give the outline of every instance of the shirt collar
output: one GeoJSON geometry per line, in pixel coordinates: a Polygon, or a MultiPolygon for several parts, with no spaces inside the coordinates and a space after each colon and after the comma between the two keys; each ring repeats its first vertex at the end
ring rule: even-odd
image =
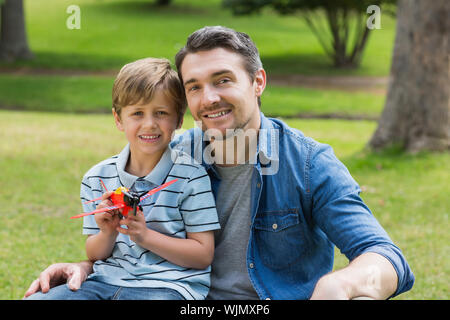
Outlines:
{"type": "Polygon", "coordinates": [[[279,156],[278,152],[279,144],[279,130],[274,127],[273,123],[270,119],[266,118],[262,112],[260,112],[261,123],[260,128],[258,135],[258,147],[257,152],[259,156],[259,161],[264,164],[268,163],[270,161],[277,161],[279,156]]]}
{"type": "MultiPolygon", "coordinates": [[[[120,180],[124,187],[129,189],[135,184],[137,180],[144,181],[157,186],[162,184],[167,176],[173,164],[171,157],[171,152],[169,148],[166,149],[158,163],[148,175],[144,177],[138,177],[131,174],[125,171],[125,168],[129,158],[130,154],[129,144],[127,144],[118,156],[117,163],[117,169],[120,180]]],[[[139,187],[138,189],[143,189],[139,187]]]]}

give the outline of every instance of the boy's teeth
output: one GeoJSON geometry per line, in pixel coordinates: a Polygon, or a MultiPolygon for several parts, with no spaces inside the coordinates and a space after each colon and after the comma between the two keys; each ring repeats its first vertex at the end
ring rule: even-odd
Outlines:
{"type": "Polygon", "coordinates": [[[227,111],[222,111],[220,112],[208,115],[206,116],[209,118],[214,118],[224,115],[228,113],[227,111]]]}
{"type": "Polygon", "coordinates": [[[158,137],[158,135],[152,136],[146,136],[142,135],[141,138],[148,139],[154,139],[158,137]]]}

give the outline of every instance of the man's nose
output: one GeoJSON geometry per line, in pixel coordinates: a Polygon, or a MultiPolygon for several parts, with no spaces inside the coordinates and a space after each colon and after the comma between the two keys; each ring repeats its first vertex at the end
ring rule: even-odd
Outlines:
{"type": "Polygon", "coordinates": [[[206,107],[214,105],[220,102],[220,97],[216,89],[211,86],[206,86],[203,88],[202,95],[202,106],[206,107]]]}

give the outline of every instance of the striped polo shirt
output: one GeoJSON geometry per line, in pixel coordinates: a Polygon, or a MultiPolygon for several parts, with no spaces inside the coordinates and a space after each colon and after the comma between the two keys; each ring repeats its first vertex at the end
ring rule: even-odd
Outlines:
{"type": "MultiPolygon", "coordinates": [[[[103,161],[91,168],[83,177],[80,194],[84,212],[93,211],[100,202],[83,203],[89,200],[100,197],[105,191],[101,185],[100,178],[104,183],[107,189],[112,191],[121,186],[137,192],[147,191],[173,179],[178,179],[175,183],[145,199],[141,203],[146,221],[147,227],[166,235],[179,238],[186,238],[186,232],[199,232],[220,229],[215,203],[209,178],[204,168],[200,165],[193,162],[191,158],[184,153],[167,148],[155,168],[146,177],[136,177],[124,171],[129,157],[129,144],[119,154],[103,161]]],[[[174,264],[131,241],[129,236],[118,233],[112,254],[108,259],[96,261],[93,268],[94,272],[88,278],[114,285],[126,287],[148,287],[159,288],[163,287],[177,290],[185,299],[204,299],[209,292],[211,267],[202,270],[182,267],[174,264]]],[[[83,234],[95,234],[99,232],[94,215],[83,217],[83,234]]]]}

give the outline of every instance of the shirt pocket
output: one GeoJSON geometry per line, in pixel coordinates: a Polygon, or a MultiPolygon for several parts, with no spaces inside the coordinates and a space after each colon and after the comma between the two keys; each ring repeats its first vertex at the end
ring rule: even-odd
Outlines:
{"type": "Polygon", "coordinates": [[[259,212],[254,223],[254,241],[260,257],[263,263],[267,266],[273,269],[282,269],[287,268],[301,258],[305,250],[304,234],[302,230],[302,223],[299,217],[299,209],[296,208],[274,211],[259,212]]]}

